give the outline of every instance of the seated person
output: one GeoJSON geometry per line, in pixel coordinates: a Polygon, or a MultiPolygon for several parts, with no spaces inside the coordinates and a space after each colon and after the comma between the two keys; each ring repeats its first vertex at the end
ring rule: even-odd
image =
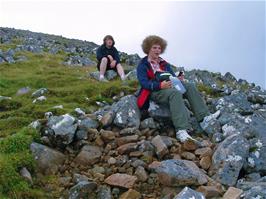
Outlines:
{"type": "Polygon", "coordinates": [[[115,42],[112,36],[110,35],[106,35],[103,40],[103,44],[98,48],[96,54],[98,62],[97,67],[100,72],[100,76],[99,80],[102,81],[107,81],[104,76],[106,70],[113,70],[117,72],[120,76],[122,80],[126,80],[125,75],[122,65],[120,63],[120,59],[119,54],[117,50],[114,46],[115,42]]]}
{"type": "Polygon", "coordinates": [[[173,83],[167,80],[159,81],[156,78],[156,72],[169,72],[173,77],[177,77],[171,68],[170,64],[164,60],[159,56],[166,50],[167,42],[159,36],[152,35],[145,38],[142,44],[142,48],[146,56],[140,62],[137,68],[137,75],[141,88],[138,96],[137,103],[139,108],[143,110],[147,110],[149,106],[149,99],[150,99],[159,104],[163,104],[168,106],[171,114],[171,119],[175,128],[176,132],[176,137],[179,141],[184,142],[187,140],[197,141],[188,134],[191,132],[191,125],[189,122],[189,115],[185,106],[184,102],[183,97],[187,98],[191,106],[192,111],[197,119],[201,126],[204,130],[219,116],[220,112],[218,110],[215,114],[210,114],[208,108],[194,84],[190,83],[187,83],[183,81],[184,76],[182,74],[179,78],[186,91],[183,94],[176,89],[172,87],[173,83]]]}

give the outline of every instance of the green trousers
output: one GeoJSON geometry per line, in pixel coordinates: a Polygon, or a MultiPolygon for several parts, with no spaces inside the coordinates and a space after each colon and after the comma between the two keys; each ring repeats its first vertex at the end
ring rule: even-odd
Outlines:
{"type": "Polygon", "coordinates": [[[192,111],[196,117],[197,121],[202,121],[205,116],[209,115],[208,107],[207,106],[201,96],[195,85],[191,83],[188,83],[182,82],[185,88],[186,88],[186,92],[182,95],[177,89],[173,88],[168,89],[164,89],[157,91],[153,91],[151,94],[150,99],[159,104],[164,104],[168,105],[171,113],[171,118],[173,123],[176,130],[176,131],[184,129],[190,129],[191,127],[190,123],[189,122],[189,114],[185,106],[184,102],[183,97],[187,98],[191,106],[192,111]]]}

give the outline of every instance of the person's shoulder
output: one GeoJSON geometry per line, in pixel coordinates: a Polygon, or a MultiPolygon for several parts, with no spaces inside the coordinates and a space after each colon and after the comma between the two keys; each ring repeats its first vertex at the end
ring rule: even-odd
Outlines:
{"type": "Polygon", "coordinates": [[[147,56],[143,57],[140,61],[139,60],[138,67],[146,67],[148,62],[147,60],[147,56]]]}
{"type": "Polygon", "coordinates": [[[101,45],[96,49],[99,50],[103,49],[104,45],[103,44],[101,45]]]}
{"type": "Polygon", "coordinates": [[[118,51],[116,47],[114,46],[112,46],[112,48],[113,50],[118,51]]]}

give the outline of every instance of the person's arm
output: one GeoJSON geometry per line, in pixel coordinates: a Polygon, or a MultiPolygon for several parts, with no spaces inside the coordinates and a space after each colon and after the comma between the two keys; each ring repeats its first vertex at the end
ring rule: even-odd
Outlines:
{"type": "Polygon", "coordinates": [[[99,47],[98,48],[96,52],[96,57],[98,61],[102,61],[101,60],[104,56],[102,51],[102,47],[101,46],[99,47]]]}
{"type": "Polygon", "coordinates": [[[113,54],[115,54],[114,59],[114,61],[115,59],[117,64],[120,63],[120,58],[118,50],[114,47],[114,49],[115,53],[113,54]]]}
{"type": "Polygon", "coordinates": [[[175,78],[176,76],[176,75],[172,69],[170,64],[168,62],[166,66],[166,71],[170,72],[175,78]]]}
{"type": "Polygon", "coordinates": [[[142,64],[139,64],[137,68],[137,77],[142,87],[144,88],[152,91],[159,90],[161,89],[161,85],[159,81],[155,80],[149,80],[147,74],[147,72],[145,68],[142,64]]]}

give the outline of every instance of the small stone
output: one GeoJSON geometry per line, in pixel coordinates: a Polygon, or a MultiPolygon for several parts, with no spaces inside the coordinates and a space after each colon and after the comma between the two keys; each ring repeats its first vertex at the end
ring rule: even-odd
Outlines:
{"type": "Polygon", "coordinates": [[[156,155],[157,153],[158,158],[162,158],[167,154],[169,153],[168,149],[160,135],[158,135],[152,139],[151,143],[155,146],[156,150],[156,155]]]}
{"type": "Polygon", "coordinates": [[[82,182],[80,182],[74,186],[70,188],[69,193],[69,199],[73,199],[84,198],[90,194],[97,188],[97,184],[94,182],[80,181],[82,182]]]}
{"type": "Polygon", "coordinates": [[[148,176],[145,170],[142,166],[141,166],[137,167],[137,168],[135,172],[136,177],[137,176],[139,181],[144,182],[148,179],[148,176]]]}
{"type": "Polygon", "coordinates": [[[206,198],[220,197],[219,196],[221,195],[222,191],[218,188],[215,186],[201,186],[196,190],[199,192],[203,193],[206,198]]]}
{"type": "Polygon", "coordinates": [[[103,129],[99,132],[101,133],[101,137],[104,142],[109,142],[115,139],[115,133],[111,131],[103,130],[103,129]]]}
{"type": "Polygon", "coordinates": [[[210,156],[206,156],[204,157],[200,160],[200,164],[201,168],[203,168],[205,170],[209,169],[211,165],[212,161],[210,156]]]}
{"type": "Polygon", "coordinates": [[[140,199],[141,198],[141,194],[135,190],[131,189],[128,190],[128,191],[122,194],[119,198],[120,199],[140,199]]]}
{"type": "Polygon", "coordinates": [[[61,185],[65,187],[69,186],[70,183],[72,178],[67,176],[68,177],[60,177],[59,180],[60,185],[61,185]]]}
{"type": "Polygon", "coordinates": [[[94,173],[94,175],[93,175],[96,181],[98,181],[98,180],[102,182],[104,181],[105,175],[100,173],[94,173]]]}
{"type": "Polygon", "coordinates": [[[195,160],[196,158],[196,156],[192,153],[188,152],[184,152],[181,154],[181,158],[182,157],[188,160],[195,160]]]}
{"type": "Polygon", "coordinates": [[[121,154],[129,153],[136,150],[138,146],[138,144],[136,143],[129,143],[127,144],[121,145],[121,146],[117,148],[118,153],[121,154]]]}
{"type": "Polygon", "coordinates": [[[111,122],[112,123],[115,116],[115,113],[112,111],[107,112],[105,115],[104,114],[100,121],[101,124],[105,127],[109,126],[110,124],[111,126],[111,122]]]}
{"type": "Polygon", "coordinates": [[[195,155],[200,156],[200,158],[204,157],[205,156],[211,156],[212,154],[212,149],[209,147],[203,147],[205,148],[200,148],[195,151],[195,155]]]}
{"type": "Polygon", "coordinates": [[[96,145],[101,147],[105,144],[104,143],[100,136],[97,136],[95,140],[96,145]]]}
{"type": "Polygon", "coordinates": [[[229,188],[223,196],[223,199],[240,199],[240,197],[243,192],[243,190],[233,187],[229,187],[229,188]]]}
{"type": "Polygon", "coordinates": [[[111,190],[109,186],[107,186],[103,185],[99,187],[97,197],[99,199],[112,199],[112,197],[111,190]]]}
{"type": "Polygon", "coordinates": [[[105,181],[104,182],[108,184],[113,186],[117,186],[125,188],[129,188],[128,189],[133,187],[137,179],[137,178],[138,177],[125,174],[117,173],[115,174],[114,174],[105,179],[105,181]]]}
{"type": "Polygon", "coordinates": [[[77,173],[73,175],[73,181],[74,183],[78,183],[82,181],[88,181],[88,177],[84,175],[78,174],[77,173]]]}
{"type": "Polygon", "coordinates": [[[30,183],[32,184],[33,183],[31,174],[30,173],[27,169],[28,168],[24,167],[20,170],[20,175],[26,180],[30,183]]]}
{"type": "Polygon", "coordinates": [[[113,165],[116,164],[116,159],[112,157],[108,159],[108,163],[109,165],[113,165]]]}
{"type": "Polygon", "coordinates": [[[193,151],[197,149],[198,148],[197,144],[193,141],[190,140],[186,141],[185,141],[183,145],[184,149],[188,151],[193,151]]]}
{"type": "Polygon", "coordinates": [[[129,156],[132,157],[138,157],[142,156],[143,153],[140,151],[134,151],[130,153],[129,156]]]}
{"type": "Polygon", "coordinates": [[[190,187],[185,187],[178,195],[173,198],[176,199],[205,199],[204,195],[202,193],[195,191],[194,190],[189,188],[190,187]]]}
{"type": "Polygon", "coordinates": [[[99,161],[102,154],[101,149],[98,147],[97,146],[85,145],[81,150],[81,151],[76,157],[74,161],[78,164],[86,166],[91,165],[99,161]]]}
{"type": "Polygon", "coordinates": [[[130,135],[132,136],[127,136],[121,137],[117,139],[116,139],[118,146],[120,146],[131,142],[135,142],[138,141],[139,136],[137,135],[130,135]]]}

